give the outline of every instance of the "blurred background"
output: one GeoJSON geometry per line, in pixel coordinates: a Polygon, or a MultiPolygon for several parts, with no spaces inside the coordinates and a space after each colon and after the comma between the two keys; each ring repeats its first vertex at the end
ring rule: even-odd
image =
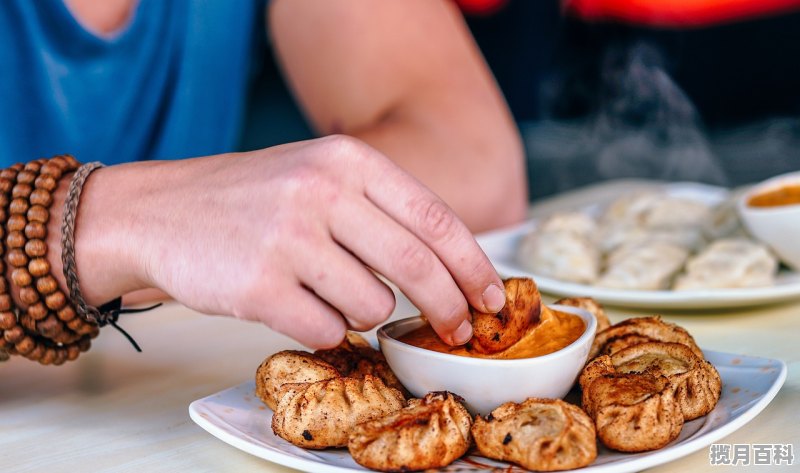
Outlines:
{"type": "MultiPolygon", "coordinates": [[[[526,145],[531,200],[608,179],[634,177],[676,181],[687,180],[734,187],[800,168],[800,0],[461,0],[457,2],[513,113],[526,145]]],[[[241,150],[251,150],[314,136],[287,89],[265,35],[262,46],[264,61],[253,84],[241,150]]]]}

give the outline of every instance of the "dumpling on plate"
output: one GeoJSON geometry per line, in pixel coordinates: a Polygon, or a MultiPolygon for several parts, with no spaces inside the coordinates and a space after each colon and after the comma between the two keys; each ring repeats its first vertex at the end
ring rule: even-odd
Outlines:
{"type": "Polygon", "coordinates": [[[275,410],[279,401],[277,397],[282,385],[292,383],[310,383],[340,376],[340,374],[335,368],[326,362],[306,352],[289,350],[285,350],[274,354],[263,361],[257,369],[255,378],[256,386],[256,394],[270,409],[275,410]]]}
{"type": "Polygon", "coordinates": [[[572,233],[585,238],[592,238],[598,229],[595,220],[585,212],[575,211],[573,212],[567,212],[557,213],[552,215],[543,221],[538,231],[543,232],[563,232],[572,233]]]}
{"type": "Polygon", "coordinates": [[[658,315],[651,317],[639,317],[626,319],[602,331],[598,331],[591,348],[589,358],[591,359],[599,355],[606,354],[610,355],[625,348],[642,343],[657,341],[662,342],[680,343],[690,348],[698,358],[704,359],[703,353],[687,330],[675,324],[663,321],[658,315]]]}
{"type": "Polygon", "coordinates": [[[600,265],[600,255],[592,240],[571,231],[563,231],[543,232],[535,231],[523,236],[518,251],[518,261],[525,268],[535,274],[563,281],[579,283],[592,283],[597,277],[600,265]]]}
{"type": "Polygon", "coordinates": [[[466,453],[471,443],[470,428],[472,424],[472,418],[462,403],[463,399],[448,392],[431,392],[422,399],[411,399],[407,407],[381,418],[359,424],[355,427],[349,437],[348,448],[353,459],[361,465],[374,470],[387,471],[406,471],[436,469],[448,465],[466,453]]]}
{"type": "Polygon", "coordinates": [[[579,379],[582,391],[582,406],[586,412],[594,421],[599,440],[607,447],[624,452],[639,452],[653,450],[663,447],[678,436],[684,423],[684,417],[680,406],[675,399],[675,387],[667,377],[645,373],[617,373],[609,356],[602,356],[595,359],[586,366],[579,379]]]}
{"type": "Polygon", "coordinates": [[[715,367],[710,363],[697,357],[690,348],[682,344],[674,343],[650,342],[633,346],[617,352],[610,356],[610,360],[617,372],[626,373],[646,373],[668,377],[675,389],[675,400],[681,407],[685,422],[708,414],[714,407],[720,398],[722,385],[720,376],[715,367]]]}
{"type": "Polygon", "coordinates": [[[399,390],[388,387],[377,377],[367,375],[362,379],[338,377],[312,383],[285,384],[281,388],[278,405],[272,419],[272,429],[275,434],[295,445],[305,448],[316,449],[347,446],[350,433],[357,424],[382,417],[403,408],[405,401],[399,390]]]}
{"type": "Polygon", "coordinates": [[[630,248],[656,242],[671,244],[692,251],[698,249],[706,243],[700,228],[694,227],[687,227],[667,229],[654,229],[642,227],[610,226],[600,227],[597,237],[597,244],[601,251],[607,254],[624,247],[630,248]]]}
{"type": "Polygon", "coordinates": [[[723,239],[713,243],[697,255],[689,259],[686,265],[686,272],[678,277],[673,288],[677,290],[692,290],[717,288],[761,287],[774,285],[775,279],[778,269],[778,261],[765,246],[759,243],[745,239],[723,239]]]}
{"type": "Polygon", "coordinates": [[[477,447],[481,454],[489,458],[512,462],[530,470],[547,471],[558,471],[578,468],[588,465],[594,461],[597,455],[595,435],[595,428],[590,418],[578,407],[558,399],[529,398],[521,403],[508,402],[495,409],[485,418],[477,416],[471,430],[477,447]]]}
{"type": "Polygon", "coordinates": [[[342,376],[356,378],[362,378],[368,374],[380,378],[387,386],[397,389],[408,397],[408,393],[389,366],[383,354],[379,351],[373,348],[365,338],[356,332],[348,331],[342,343],[335,348],[315,351],[314,355],[337,369],[342,376]]]}
{"type": "Polygon", "coordinates": [[[688,250],[672,244],[661,242],[650,242],[650,243],[620,248],[607,257],[606,270],[596,282],[597,286],[609,288],[631,290],[660,290],[669,288],[675,275],[680,271],[688,256],[688,250]]]}
{"type": "Polygon", "coordinates": [[[673,196],[663,192],[647,191],[624,195],[611,203],[601,218],[604,227],[612,226],[623,227],[640,227],[654,229],[699,228],[707,218],[711,210],[710,206],[701,201],[677,196],[673,196]]]}

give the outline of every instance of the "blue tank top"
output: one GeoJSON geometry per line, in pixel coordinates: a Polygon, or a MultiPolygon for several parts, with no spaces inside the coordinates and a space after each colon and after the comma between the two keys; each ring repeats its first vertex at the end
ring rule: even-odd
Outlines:
{"type": "Polygon", "coordinates": [[[264,0],[139,0],[132,17],[121,31],[106,39],[87,30],[76,20],[62,0],[1,0],[0,8],[0,167],[62,153],[73,153],[81,162],[98,161],[108,164],[151,159],[171,159],[230,152],[238,142],[251,69],[264,28],[264,0]]]}

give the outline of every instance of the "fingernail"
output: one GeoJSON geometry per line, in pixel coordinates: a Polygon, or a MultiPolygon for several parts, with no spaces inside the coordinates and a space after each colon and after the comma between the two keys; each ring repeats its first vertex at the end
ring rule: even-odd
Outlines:
{"type": "Polygon", "coordinates": [[[490,284],[482,295],[483,304],[486,312],[490,313],[499,312],[504,307],[506,300],[504,290],[494,284],[490,284]]]}
{"type": "Polygon", "coordinates": [[[464,320],[456,330],[453,334],[452,338],[455,345],[462,345],[468,342],[472,338],[473,332],[472,326],[469,320],[464,320]]]}

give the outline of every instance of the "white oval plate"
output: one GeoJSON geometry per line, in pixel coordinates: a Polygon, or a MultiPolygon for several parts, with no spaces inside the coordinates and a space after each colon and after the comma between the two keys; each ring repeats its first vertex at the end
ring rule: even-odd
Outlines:
{"type": "MultiPolygon", "coordinates": [[[[800,298],[800,273],[785,270],[780,272],[773,287],[673,291],[621,290],[567,282],[535,274],[521,267],[516,258],[519,240],[537,226],[537,220],[533,219],[517,226],[476,236],[477,240],[502,277],[523,276],[534,278],[541,292],[561,297],[591,297],[604,304],[641,309],[709,309],[752,306],[764,304],[777,303],[800,298]]],[[[693,183],[675,183],[660,188],[669,194],[689,198],[712,204],[720,203],[728,193],[724,188],[693,183]]],[[[598,212],[599,204],[572,210],[583,210],[591,214],[598,212]]]]}
{"type": "MultiPolygon", "coordinates": [[[[666,463],[692,453],[730,434],[750,421],[767,406],[781,388],[787,376],[786,363],[777,360],[706,351],[706,358],[717,367],[723,382],[722,396],[714,410],[705,416],[686,423],[677,439],[660,450],[635,454],[627,454],[611,451],[601,447],[596,460],[592,465],[575,471],[590,473],[612,472],[620,473],[637,471],[666,463]]],[[[255,396],[253,380],[190,403],[189,410],[192,420],[215,437],[239,449],[266,460],[303,471],[318,473],[335,473],[361,471],[369,471],[354,462],[345,448],[316,451],[299,448],[274,435],[271,429],[272,412],[255,396]]],[[[475,455],[470,455],[439,471],[444,472],[490,472],[497,467],[510,472],[527,471],[517,468],[509,468],[509,464],[491,460],[475,455]]]]}

